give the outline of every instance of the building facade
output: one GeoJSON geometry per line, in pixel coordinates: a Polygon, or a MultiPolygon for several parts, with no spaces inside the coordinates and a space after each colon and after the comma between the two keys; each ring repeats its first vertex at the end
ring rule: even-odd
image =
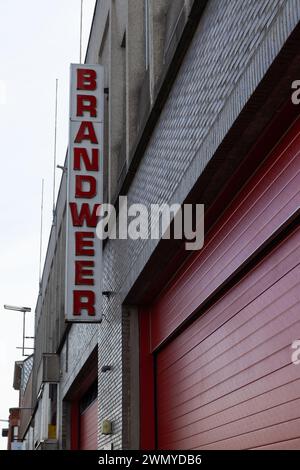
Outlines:
{"type": "Polygon", "coordinates": [[[31,381],[32,413],[22,437],[34,448],[85,449],[197,449],[300,448],[299,369],[291,361],[291,345],[299,334],[299,182],[300,119],[298,107],[291,102],[292,82],[299,78],[300,6],[298,0],[144,0],[97,0],[85,62],[103,65],[105,74],[104,135],[104,201],[117,205],[119,196],[127,196],[128,204],[205,204],[205,239],[203,248],[195,252],[186,251],[184,241],[159,239],[106,240],[103,245],[103,314],[101,324],[64,324],[66,221],[66,170],[62,177],[35,313],[35,349],[31,381]]]}
{"type": "Polygon", "coordinates": [[[8,440],[7,445],[7,450],[18,450],[19,445],[18,436],[20,420],[20,412],[19,408],[10,408],[9,411],[9,422],[7,436],[8,440]]]}

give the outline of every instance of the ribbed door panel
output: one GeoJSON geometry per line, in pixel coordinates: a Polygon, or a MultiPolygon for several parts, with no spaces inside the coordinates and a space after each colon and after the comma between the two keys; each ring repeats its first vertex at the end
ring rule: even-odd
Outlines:
{"type": "Polygon", "coordinates": [[[300,383],[299,368],[291,363],[291,344],[300,334],[300,263],[300,230],[298,229],[283,242],[263,261],[203,315],[196,320],[168,345],[157,354],[157,395],[158,445],[160,449],[243,449],[259,447],[274,448],[288,448],[287,441],[291,441],[291,448],[296,448],[300,438],[300,383]]]}
{"type": "Polygon", "coordinates": [[[97,432],[98,424],[97,420],[98,414],[98,404],[96,399],[80,416],[80,450],[97,450],[97,432]]]}
{"type": "MultiPolygon", "coordinates": [[[[202,319],[202,327],[201,334],[205,337],[228,320],[231,316],[233,311],[239,311],[262,293],[273,283],[273,284],[286,274],[291,269],[297,265],[300,258],[300,247],[297,243],[298,232],[295,232],[274,251],[271,256],[266,258],[259,264],[255,266],[255,276],[242,279],[238,284],[219,301],[217,305],[221,304],[221,308],[212,307],[202,319]]],[[[198,333],[192,336],[189,329],[185,329],[177,339],[177,346],[184,346],[187,342],[191,347],[198,342],[198,333]]],[[[164,356],[164,365],[166,366],[173,361],[173,349],[175,345],[168,345],[168,352],[164,356]]]]}
{"type": "Polygon", "coordinates": [[[153,307],[151,317],[151,338],[152,350],[156,349],[162,342],[192,314],[248,259],[300,208],[300,121],[293,126],[270,156],[245,187],[206,238],[204,248],[194,255],[193,259],[184,266],[153,307]]]}

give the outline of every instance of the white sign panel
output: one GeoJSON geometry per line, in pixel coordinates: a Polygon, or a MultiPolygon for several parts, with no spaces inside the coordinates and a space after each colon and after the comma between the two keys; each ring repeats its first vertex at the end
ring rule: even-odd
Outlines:
{"type": "Polygon", "coordinates": [[[104,92],[103,67],[99,65],[83,65],[71,64],[69,140],[67,174],[67,226],[66,249],[66,283],[65,318],[67,322],[101,322],[102,298],[102,242],[96,237],[97,210],[102,203],[103,193],[103,124],[104,92]]]}

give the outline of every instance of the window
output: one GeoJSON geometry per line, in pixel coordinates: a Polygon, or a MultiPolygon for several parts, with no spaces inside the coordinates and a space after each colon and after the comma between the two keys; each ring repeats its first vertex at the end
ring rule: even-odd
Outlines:
{"type": "Polygon", "coordinates": [[[49,389],[50,409],[50,417],[49,424],[52,425],[56,426],[57,422],[57,384],[53,384],[51,382],[49,385],[49,389]]]}
{"type": "Polygon", "coordinates": [[[18,426],[13,426],[12,429],[12,441],[14,441],[18,440],[18,426]]]}

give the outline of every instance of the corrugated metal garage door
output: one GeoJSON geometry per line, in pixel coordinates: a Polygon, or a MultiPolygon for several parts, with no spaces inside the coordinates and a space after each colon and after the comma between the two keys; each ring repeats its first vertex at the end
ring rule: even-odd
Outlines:
{"type": "Polygon", "coordinates": [[[98,411],[97,388],[97,381],[88,391],[82,398],[80,402],[80,416],[79,439],[79,446],[80,450],[97,450],[97,440],[98,418],[98,411]]]}
{"type": "Polygon", "coordinates": [[[209,233],[203,250],[195,254],[179,272],[154,305],[151,312],[151,346],[156,358],[157,445],[161,449],[195,449],[300,448],[300,368],[291,363],[291,343],[300,336],[300,291],[299,287],[300,234],[294,231],[261,261],[254,262],[260,252],[289,222],[300,208],[300,163],[300,121],[297,121],[209,233]],[[252,269],[231,288],[226,285],[251,260],[252,269]],[[182,325],[200,309],[203,314],[182,331],[182,325]],[[218,295],[221,288],[224,293],[207,311],[206,303],[218,295]],[[170,340],[177,330],[177,336],[170,340]]]}
{"type": "Polygon", "coordinates": [[[300,204],[300,119],[286,135],[267,160],[243,189],[206,237],[203,249],[196,253],[188,263],[180,270],[171,284],[161,296],[158,302],[153,306],[151,316],[151,336],[152,350],[154,350],[180,326],[188,317],[194,313],[248,260],[282,227],[299,208],[300,204]]]}
{"type": "Polygon", "coordinates": [[[158,447],[162,449],[244,449],[257,447],[276,448],[300,448],[300,367],[291,363],[291,343],[300,336],[300,265],[295,265],[300,258],[300,230],[292,235],[205,314],[196,321],[159,353],[157,359],[157,397],[158,447]]]}
{"type": "Polygon", "coordinates": [[[96,399],[80,416],[80,450],[97,450],[97,418],[98,414],[97,403],[96,399]]]}

